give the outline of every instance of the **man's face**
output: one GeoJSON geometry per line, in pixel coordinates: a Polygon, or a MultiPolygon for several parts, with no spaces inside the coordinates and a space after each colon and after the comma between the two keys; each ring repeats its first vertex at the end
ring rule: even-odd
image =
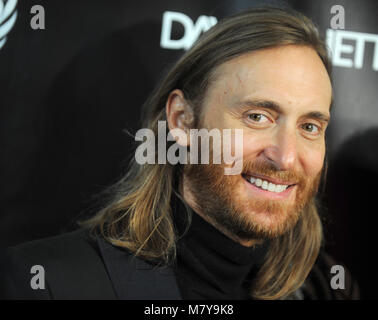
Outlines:
{"type": "Polygon", "coordinates": [[[185,176],[189,183],[189,189],[200,211],[205,217],[228,232],[244,240],[267,238],[273,238],[284,233],[295,225],[302,209],[315,194],[319,182],[325,154],[325,131],[329,117],[332,89],[328,74],[321,60],[312,48],[291,45],[261,50],[243,55],[227,62],[217,68],[215,72],[215,77],[205,96],[201,118],[202,126],[211,129],[243,129],[243,173],[238,175],[224,175],[223,165],[186,165],[185,176]]]}

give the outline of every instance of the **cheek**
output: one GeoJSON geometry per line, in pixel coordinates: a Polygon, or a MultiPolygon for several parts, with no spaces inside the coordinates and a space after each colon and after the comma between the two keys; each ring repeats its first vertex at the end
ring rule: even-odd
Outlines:
{"type": "Polygon", "coordinates": [[[325,149],[324,145],[319,145],[319,146],[311,148],[306,148],[302,154],[301,159],[302,157],[302,165],[307,176],[315,177],[322,170],[324,162],[325,150],[325,149]]]}
{"type": "Polygon", "coordinates": [[[243,137],[243,157],[252,160],[258,156],[264,149],[266,145],[265,138],[261,135],[259,135],[247,133],[249,131],[244,130],[243,137]]]}

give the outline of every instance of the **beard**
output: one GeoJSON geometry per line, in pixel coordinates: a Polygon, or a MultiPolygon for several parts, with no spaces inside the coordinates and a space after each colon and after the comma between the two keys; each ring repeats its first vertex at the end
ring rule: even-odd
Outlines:
{"type": "Polygon", "coordinates": [[[309,178],[298,172],[278,170],[272,163],[259,161],[251,162],[244,161],[242,175],[224,175],[224,165],[212,164],[190,164],[184,166],[184,176],[188,182],[187,187],[194,199],[197,213],[200,212],[204,219],[221,229],[243,241],[269,239],[273,239],[286,233],[294,227],[306,206],[315,195],[318,188],[321,176],[321,172],[315,177],[309,178]],[[249,172],[287,181],[296,181],[295,188],[288,199],[273,200],[260,197],[253,197],[247,193],[244,175],[249,172]]]}

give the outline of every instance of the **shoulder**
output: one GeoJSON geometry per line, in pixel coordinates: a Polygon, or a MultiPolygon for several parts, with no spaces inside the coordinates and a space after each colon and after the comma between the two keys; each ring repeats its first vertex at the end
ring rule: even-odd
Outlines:
{"type": "Polygon", "coordinates": [[[3,250],[0,256],[1,271],[0,276],[0,297],[14,299],[34,299],[97,298],[101,298],[101,292],[112,292],[111,285],[99,250],[96,244],[95,237],[91,236],[88,230],[83,229],[57,236],[29,242],[3,250]]]}
{"type": "Polygon", "coordinates": [[[5,249],[9,253],[18,256],[22,256],[26,259],[34,262],[47,265],[51,267],[55,264],[61,264],[64,262],[70,262],[74,263],[82,260],[83,256],[86,257],[90,255],[94,256],[98,255],[95,238],[91,236],[88,230],[84,229],[80,229],[73,232],[67,233],[61,235],[28,242],[12,247],[5,249]]]}

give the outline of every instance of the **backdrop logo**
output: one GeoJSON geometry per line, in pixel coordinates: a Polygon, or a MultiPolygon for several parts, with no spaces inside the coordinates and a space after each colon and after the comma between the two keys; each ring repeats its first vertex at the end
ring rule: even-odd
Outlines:
{"type": "Polygon", "coordinates": [[[167,11],[163,13],[161,37],[160,44],[162,48],[173,49],[183,49],[188,50],[197,39],[200,36],[201,32],[205,32],[217,23],[216,17],[210,16],[201,15],[195,23],[186,15],[179,12],[167,11]],[[172,26],[173,22],[180,23],[184,28],[184,36],[180,39],[172,39],[172,26]]]}
{"type": "Polygon", "coordinates": [[[372,61],[372,68],[374,71],[378,71],[378,35],[374,34],[357,32],[353,31],[328,29],[327,32],[326,38],[328,46],[331,52],[332,59],[332,63],[334,66],[348,68],[362,69],[364,64],[365,48],[366,43],[374,43],[374,51],[372,61]],[[350,41],[353,43],[344,43],[344,40],[350,41]]]}
{"type": "Polygon", "coordinates": [[[17,0],[0,0],[0,49],[3,47],[6,42],[7,38],[7,35],[14,25],[17,17],[17,12],[15,8],[17,4],[17,0]]]}

